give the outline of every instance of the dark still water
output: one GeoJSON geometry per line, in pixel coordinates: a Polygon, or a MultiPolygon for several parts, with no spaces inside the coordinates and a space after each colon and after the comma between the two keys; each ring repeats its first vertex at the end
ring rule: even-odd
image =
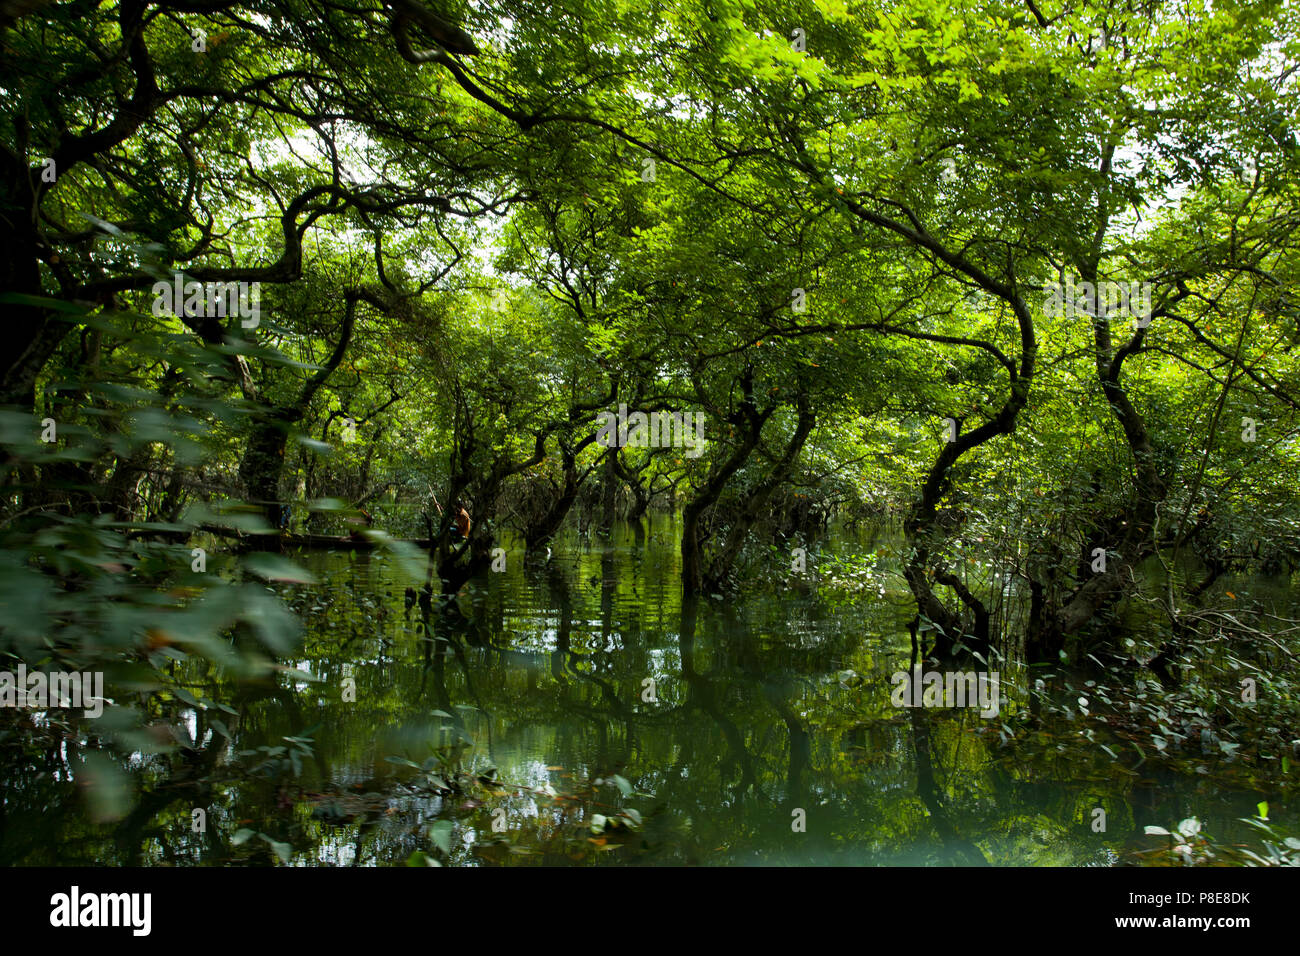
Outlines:
{"type": "MultiPolygon", "coordinates": [[[[179,750],[120,761],[128,793],[107,807],[94,779],[71,779],[66,752],[6,759],[0,854],[6,864],[363,865],[437,862],[456,865],[783,864],[892,865],[1104,865],[1164,862],[1144,828],[1194,818],[1222,844],[1249,835],[1245,818],[1266,798],[1276,822],[1294,825],[1281,768],[1246,767],[1229,751],[1173,733],[1159,745],[1126,739],[1123,722],[1086,697],[1088,675],[1047,674],[1045,705],[1030,708],[1031,678],[1021,665],[994,662],[1000,681],[996,717],[977,708],[902,708],[891,703],[891,675],[910,668],[910,598],[883,565],[846,599],[798,587],[683,605],[675,524],[661,516],[640,537],[621,527],[612,545],[568,534],[554,543],[552,559],[525,567],[519,549],[507,552],[505,569],[467,585],[453,613],[428,615],[409,605],[397,566],[379,555],[311,551],[292,556],[321,583],[278,589],[304,622],[302,652],[271,680],[251,685],[185,662],[176,664],[192,694],[227,706],[198,708],[176,701],[179,750]]],[[[835,553],[876,553],[870,538],[837,532],[835,553]]]]}

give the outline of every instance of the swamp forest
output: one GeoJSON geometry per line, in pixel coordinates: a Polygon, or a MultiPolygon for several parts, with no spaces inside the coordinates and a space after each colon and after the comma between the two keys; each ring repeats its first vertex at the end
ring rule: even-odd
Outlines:
{"type": "Polygon", "coordinates": [[[0,549],[0,862],[7,866],[741,866],[1255,867],[1300,865],[1300,5],[1290,0],[9,0],[0,4],[0,549]]]}

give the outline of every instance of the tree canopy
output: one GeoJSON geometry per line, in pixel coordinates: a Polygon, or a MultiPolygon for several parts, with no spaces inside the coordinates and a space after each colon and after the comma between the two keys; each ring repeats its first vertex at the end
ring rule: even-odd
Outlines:
{"type": "Polygon", "coordinates": [[[1010,635],[1031,662],[1139,657],[1111,624],[1121,609],[1145,601],[1163,624],[1139,662],[1173,685],[1178,661],[1224,629],[1246,641],[1272,631],[1263,609],[1234,615],[1218,582],[1233,571],[1300,567],[1300,176],[1296,142],[1300,9],[1288,0],[785,0],[563,0],[545,5],[514,0],[73,0],[7,5],[0,19],[0,300],[8,333],[0,344],[5,493],[0,531],[0,650],[16,658],[62,660],[161,688],[167,654],[191,654],[254,673],[296,645],[298,620],[251,580],[205,573],[207,552],[236,555],[241,572],[283,583],[303,573],[277,552],[290,544],[377,548],[401,562],[425,604],[454,595],[506,550],[535,558],[567,523],[598,532],[657,508],[681,513],[681,587],[688,598],[789,585],[794,565],[828,522],[873,516],[897,522],[913,634],[941,653],[989,653],[1010,635]],[[655,429],[602,442],[599,416],[622,409],[655,429]]]}

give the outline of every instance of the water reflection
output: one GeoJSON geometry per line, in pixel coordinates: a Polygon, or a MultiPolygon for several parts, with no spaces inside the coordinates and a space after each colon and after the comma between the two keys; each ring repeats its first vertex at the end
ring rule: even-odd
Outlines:
{"type": "MultiPolygon", "coordinates": [[[[309,674],[248,685],[190,663],[177,667],[196,689],[234,712],[189,710],[178,726],[175,753],[136,759],[137,802],[117,823],[95,823],[57,754],[7,755],[0,846],[4,863],[114,863],[370,865],[429,858],[455,864],[1082,864],[1108,863],[1148,824],[1165,825],[1193,812],[1224,837],[1259,798],[1155,767],[1124,773],[1080,737],[1028,759],[1004,746],[997,727],[1009,714],[983,721],[975,711],[891,707],[890,675],[914,664],[905,594],[833,604],[811,590],[682,601],[674,525],[661,519],[645,528],[621,528],[613,543],[573,534],[554,543],[551,558],[526,562],[512,549],[506,572],[473,579],[453,604],[412,600],[397,569],[380,554],[311,553],[297,556],[325,584],[285,593],[307,625],[300,659],[284,663],[309,674]],[[1090,811],[1107,808],[1108,832],[1092,832],[1090,811]],[[203,809],[207,828],[195,833],[193,810],[203,809]]],[[[1011,713],[1027,704],[1024,674],[1012,668],[1002,675],[1011,713]]],[[[841,532],[837,549],[870,548],[873,542],[841,532]]]]}

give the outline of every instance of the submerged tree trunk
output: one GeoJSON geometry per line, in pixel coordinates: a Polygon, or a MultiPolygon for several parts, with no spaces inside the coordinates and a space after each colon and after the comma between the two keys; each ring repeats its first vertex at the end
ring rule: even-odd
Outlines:
{"type": "Polygon", "coordinates": [[[616,519],[616,497],[620,481],[615,464],[617,449],[616,445],[607,449],[602,478],[601,519],[599,529],[606,537],[611,535],[616,519]]]}
{"type": "Polygon", "coordinates": [[[741,440],[728,457],[713,469],[700,490],[685,506],[682,513],[683,529],[681,547],[683,588],[686,595],[697,595],[705,593],[707,574],[703,553],[704,539],[701,526],[703,514],[718,501],[727,483],[746,462],[757,445],[763,426],[776,409],[774,405],[760,411],[754,401],[754,377],[752,368],[747,367],[741,379],[742,401],[733,419],[741,433],[741,440]]]}
{"type": "MultiPolygon", "coordinates": [[[[1085,543],[1079,562],[1081,583],[1062,600],[1038,585],[1036,613],[1031,614],[1027,645],[1033,658],[1048,659],[1059,656],[1067,636],[1080,630],[1104,609],[1123,598],[1130,575],[1123,573],[1156,552],[1160,545],[1153,534],[1159,507],[1168,495],[1168,484],[1158,466],[1156,451],[1146,422],[1133,403],[1121,377],[1125,360],[1142,348],[1147,328],[1140,324],[1122,348],[1115,349],[1110,328],[1111,316],[1102,308],[1099,280],[1102,245],[1109,222],[1108,192],[1104,187],[1098,198],[1096,220],[1090,253],[1079,265],[1080,277],[1094,289],[1093,342],[1097,381],[1128,446],[1133,462],[1132,483],[1122,510],[1100,524],[1085,543]],[[1105,570],[1092,571],[1094,550],[1106,552],[1105,570]]],[[[1105,178],[1110,176],[1114,145],[1103,148],[1100,173],[1105,178]]]]}
{"type": "Polygon", "coordinates": [[[729,575],[750,531],[773,493],[789,476],[816,421],[807,393],[801,392],[797,399],[798,418],[795,429],[781,456],[774,464],[767,477],[747,494],[742,501],[739,515],[727,530],[723,542],[706,572],[704,583],[707,590],[716,591],[723,587],[729,575]]]}
{"type": "Polygon", "coordinates": [[[934,639],[934,654],[950,655],[959,642],[987,656],[994,636],[989,633],[989,614],[983,603],[944,567],[938,553],[946,534],[938,519],[938,505],[951,484],[953,468],[964,454],[999,436],[1014,431],[1018,416],[1027,402],[1035,370],[1037,348],[1031,314],[1021,295],[1012,287],[999,283],[976,270],[975,276],[1011,305],[1019,323],[1021,342],[1020,367],[1003,359],[1010,376],[1008,396],[995,415],[968,433],[958,433],[943,446],[905,520],[904,533],[911,553],[903,573],[918,607],[918,626],[928,620],[934,639]],[[967,613],[965,617],[950,608],[935,594],[932,582],[952,588],[967,613]]]}
{"type": "MultiPolygon", "coordinates": [[[[526,552],[532,552],[546,545],[558,531],[571,509],[585,480],[590,473],[590,468],[580,473],[577,467],[577,456],[582,448],[594,441],[594,434],[571,446],[561,438],[560,442],[563,482],[543,514],[530,523],[524,532],[526,552]]],[[[616,453],[616,449],[610,449],[610,454],[616,453]]]]}

